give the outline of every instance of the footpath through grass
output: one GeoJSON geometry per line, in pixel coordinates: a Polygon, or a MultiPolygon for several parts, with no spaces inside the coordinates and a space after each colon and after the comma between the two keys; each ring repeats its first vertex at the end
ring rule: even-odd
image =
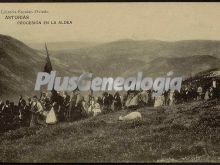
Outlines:
{"type": "Polygon", "coordinates": [[[118,116],[128,114],[125,110],[93,117],[70,123],[61,123],[43,128],[22,128],[0,135],[0,161],[3,162],[220,162],[220,101],[211,101],[207,102],[197,102],[169,107],[154,108],[150,107],[143,108],[138,110],[142,115],[143,119],[138,121],[118,121],[118,116]]]}

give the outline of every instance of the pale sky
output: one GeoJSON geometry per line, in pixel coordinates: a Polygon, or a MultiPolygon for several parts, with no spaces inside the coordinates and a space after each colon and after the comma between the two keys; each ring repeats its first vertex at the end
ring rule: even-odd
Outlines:
{"type": "MultiPolygon", "coordinates": [[[[111,41],[121,39],[131,39],[140,40],[155,39],[168,41],[183,40],[199,39],[220,40],[220,3],[159,3],[144,3],[58,3],[54,3],[4,4],[5,3],[0,4],[0,10],[36,10],[48,10],[50,14],[41,14],[29,15],[34,20],[70,20],[74,23],[70,25],[17,25],[15,21],[5,20],[5,14],[0,14],[0,33],[14,37],[25,42],[78,41],[111,41]]],[[[23,14],[15,14],[19,16],[23,14]]]]}

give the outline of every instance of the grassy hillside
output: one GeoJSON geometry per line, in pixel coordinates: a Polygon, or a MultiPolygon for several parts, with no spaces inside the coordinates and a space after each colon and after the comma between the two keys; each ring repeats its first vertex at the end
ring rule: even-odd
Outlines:
{"type": "Polygon", "coordinates": [[[119,115],[123,115],[129,113],[125,111],[120,111],[113,113],[106,114],[70,123],[60,123],[56,125],[51,125],[45,128],[24,128],[6,133],[0,136],[0,161],[7,162],[220,162],[220,105],[220,101],[213,101],[188,103],[184,105],[177,105],[172,107],[152,108],[144,108],[137,110],[142,113],[143,119],[138,121],[129,121],[123,122],[118,120],[119,115]]]}

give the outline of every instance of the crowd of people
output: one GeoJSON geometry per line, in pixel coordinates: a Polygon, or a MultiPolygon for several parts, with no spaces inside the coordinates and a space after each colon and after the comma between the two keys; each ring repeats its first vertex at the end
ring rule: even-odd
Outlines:
{"type": "Polygon", "coordinates": [[[166,91],[160,96],[155,98],[152,94],[154,92],[153,90],[143,91],[132,91],[130,90],[125,93],[116,92],[112,94],[108,92],[104,92],[99,96],[94,95],[92,90],[87,96],[83,96],[79,90],[77,89],[70,93],[64,92],[58,92],[53,90],[50,92],[41,92],[40,97],[34,96],[25,100],[21,95],[20,97],[17,105],[16,105],[8,100],[4,102],[0,100],[0,118],[2,125],[0,129],[2,133],[3,132],[21,127],[30,127],[38,125],[42,125],[53,124],[59,122],[67,121],[69,122],[81,119],[87,117],[91,116],[95,116],[99,114],[122,110],[123,109],[128,109],[133,110],[141,107],[148,106],[153,106],[155,107],[164,105],[167,106],[174,104],[177,104],[194,100],[199,100],[203,99],[206,100],[211,99],[220,98],[219,93],[219,89],[216,84],[209,86],[194,86],[189,84],[187,85],[183,85],[180,91],[166,91]]]}
{"type": "Polygon", "coordinates": [[[0,100],[0,118],[2,125],[0,129],[2,133],[3,132],[11,129],[15,129],[19,127],[30,127],[38,125],[42,125],[65,121],[72,121],[84,118],[84,117],[95,116],[101,113],[105,113],[122,109],[122,104],[120,94],[117,92],[113,95],[105,91],[100,97],[94,97],[92,90],[87,96],[83,96],[78,89],[77,89],[69,94],[66,92],[59,92],[55,91],[47,92],[41,92],[40,97],[34,96],[30,98],[26,99],[21,96],[20,97],[17,105],[16,105],[8,100],[4,102],[0,100]]]}

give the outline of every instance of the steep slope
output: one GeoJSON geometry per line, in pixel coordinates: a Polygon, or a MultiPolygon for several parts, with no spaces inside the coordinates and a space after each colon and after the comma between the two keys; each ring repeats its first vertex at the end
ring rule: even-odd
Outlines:
{"type": "MultiPolygon", "coordinates": [[[[42,71],[45,64],[45,59],[46,55],[38,52],[30,48],[20,41],[8,36],[0,35],[0,78],[1,76],[0,83],[0,98],[7,99],[17,97],[21,94],[25,95],[29,95],[34,94],[34,85],[36,80],[37,72],[42,71]]],[[[56,70],[62,74],[69,75],[67,74],[72,74],[75,72],[71,72],[67,65],[65,65],[61,62],[55,58],[51,58],[54,70],[56,70]]]]}

